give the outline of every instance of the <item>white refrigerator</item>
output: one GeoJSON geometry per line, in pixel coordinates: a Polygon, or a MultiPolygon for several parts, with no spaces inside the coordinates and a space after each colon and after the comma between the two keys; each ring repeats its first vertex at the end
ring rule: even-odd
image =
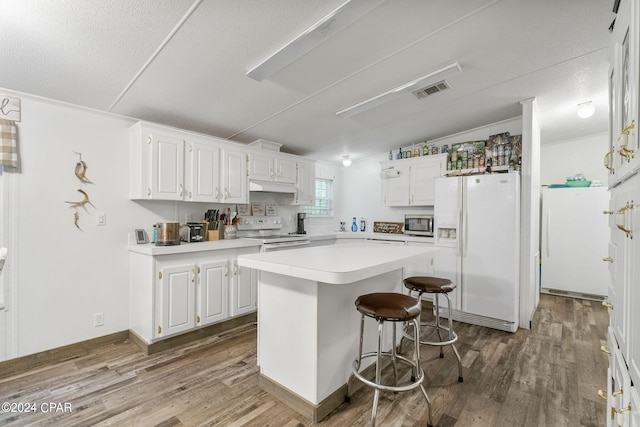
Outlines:
{"type": "Polygon", "coordinates": [[[435,245],[441,248],[435,260],[434,271],[436,275],[449,278],[458,285],[453,297],[454,319],[468,323],[514,332],[518,329],[519,313],[520,217],[520,175],[516,172],[509,173],[477,175],[460,177],[440,178],[436,180],[434,215],[435,245]]]}
{"type": "Polygon", "coordinates": [[[607,295],[609,276],[607,263],[602,260],[607,256],[609,236],[608,215],[602,214],[609,209],[609,195],[606,187],[587,187],[585,188],[542,188],[541,258],[541,287],[543,292],[594,299],[607,295]]]}

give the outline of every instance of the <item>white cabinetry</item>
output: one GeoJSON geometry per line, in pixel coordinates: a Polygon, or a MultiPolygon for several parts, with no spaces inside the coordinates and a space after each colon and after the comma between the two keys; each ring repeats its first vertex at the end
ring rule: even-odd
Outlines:
{"type": "Polygon", "coordinates": [[[640,27],[640,7],[636,1],[621,0],[610,44],[610,57],[612,61],[610,68],[610,150],[605,156],[605,165],[609,170],[610,207],[608,212],[609,216],[610,239],[608,256],[610,277],[608,300],[603,303],[608,306],[610,317],[610,327],[608,331],[609,373],[606,395],[608,408],[606,426],[640,426],[640,407],[638,388],[640,381],[640,312],[640,287],[640,269],[638,261],[640,254],[640,164],[638,150],[638,98],[640,72],[638,68],[640,27]]]}
{"type": "Polygon", "coordinates": [[[296,192],[294,196],[294,203],[292,204],[307,206],[315,204],[315,162],[299,160],[296,164],[296,177],[295,186],[296,192]]]}
{"type": "Polygon", "coordinates": [[[219,202],[221,198],[220,183],[221,176],[220,159],[220,149],[218,146],[202,141],[193,140],[188,142],[187,151],[186,173],[187,179],[187,200],[202,202],[219,202]]]}
{"type": "Polygon", "coordinates": [[[295,184],[296,180],[296,161],[286,157],[280,156],[275,153],[266,154],[258,154],[250,153],[250,165],[249,174],[250,178],[254,180],[279,182],[295,184]]]}
{"type": "Polygon", "coordinates": [[[381,195],[382,203],[387,206],[424,206],[433,205],[435,200],[435,179],[442,176],[445,167],[448,154],[442,154],[409,159],[385,162],[381,163],[381,195]]]}
{"type": "Polygon", "coordinates": [[[249,199],[248,186],[248,155],[245,151],[227,148],[222,148],[222,184],[223,189],[221,203],[248,203],[249,199]]]}
{"type": "Polygon", "coordinates": [[[130,252],[131,281],[130,286],[131,305],[130,312],[130,329],[148,343],[156,341],[230,318],[256,311],[257,289],[255,273],[251,269],[237,267],[237,255],[259,252],[259,246],[255,247],[222,251],[207,251],[168,255],[153,256],[130,252]]]}
{"type": "Polygon", "coordinates": [[[239,145],[217,139],[162,126],[139,122],[130,129],[130,199],[165,200],[178,200],[204,202],[237,203],[248,203],[248,153],[239,145]]]}

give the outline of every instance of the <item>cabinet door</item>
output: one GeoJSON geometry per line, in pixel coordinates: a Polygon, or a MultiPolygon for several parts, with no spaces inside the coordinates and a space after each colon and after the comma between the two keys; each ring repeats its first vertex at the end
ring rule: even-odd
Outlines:
{"type": "Polygon", "coordinates": [[[633,383],[640,387],[640,331],[637,329],[640,328],[640,215],[640,175],[637,175],[626,183],[630,185],[630,193],[628,203],[634,203],[634,207],[625,213],[629,218],[629,224],[632,234],[625,240],[628,245],[629,253],[627,258],[629,274],[629,289],[630,295],[629,312],[629,344],[630,352],[627,360],[631,378],[633,383]]]}
{"type": "Polygon", "coordinates": [[[408,167],[400,167],[396,166],[393,174],[390,174],[381,179],[381,192],[383,205],[388,206],[408,206],[410,202],[410,172],[408,167]]]}
{"type": "Polygon", "coordinates": [[[286,183],[290,183],[295,184],[297,181],[297,170],[298,164],[295,160],[281,158],[277,158],[275,162],[276,172],[276,181],[286,183]]]}
{"type": "Polygon", "coordinates": [[[184,196],[184,141],[178,138],[151,133],[151,186],[149,193],[151,199],[170,200],[183,200],[184,196]]]}
{"type": "Polygon", "coordinates": [[[294,199],[294,204],[306,206],[313,205],[315,202],[315,163],[309,162],[298,162],[296,166],[296,193],[294,199]]]}
{"type": "Polygon", "coordinates": [[[198,311],[197,318],[198,326],[203,326],[223,320],[228,317],[228,307],[229,269],[227,260],[203,263],[199,267],[198,306],[198,311]]]}
{"type": "Polygon", "coordinates": [[[188,178],[187,187],[187,199],[191,201],[210,202],[218,202],[220,199],[220,184],[219,182],[221,174],[220,169],[220,149],[216,146],[205,143],[188,141],[187,157],[188,155],[187,164],[188,166],[186,174],[188,178]]]}
{"type": "Polygon", "coordinates": [[[164,337],[193,329],[195,326],[195,265],[191,264],[189,265],[184,265],[165,267],[160,268],[160,281],[159,306],[160,328],[155,331],[157,337],[164,337]]]}
{"type": "Polygon", "coordinates": [[[222,203],[248,203],[248,154],[239,150],[231,150],[226,148],[222,150],[222,178],[223,186],[222,203]]]}
{"type": "Polygon", "coordinates": [[[254,269],[238,266],[237,259],[232,260],[231,285],[231,316],[233,317],[249,313],[255,311],[257,307],[257,280],[254,269]]]}
{"type": "Polygon", "coordinates": [[[434,205],[435,199],[435,179],[439,177],[441,172],[440,163],[436,161],[437,162],[425,162],[422,164],[415,164],[410,167],[410,175],[411,195],[410,204],[419,206],[422,205],[434,205]]]}
{"type": "Polygon", "coordinates": [[[269,181],[273,181],[275,178],[275,172],[274,165],[275,161],[273,157],[250,154],[250,165],[249,174],[250,178],[256,180],[269,181]]]}
{"type": "Polygon", "coordinates": [[[630,400],[631,411],[630,412],[630,427],[640,427],[640,395],[638,386],[631,387],[630,400]]]}

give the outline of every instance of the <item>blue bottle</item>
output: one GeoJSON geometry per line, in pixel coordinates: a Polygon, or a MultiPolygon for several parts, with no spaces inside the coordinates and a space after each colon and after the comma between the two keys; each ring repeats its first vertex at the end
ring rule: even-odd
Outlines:
{"type": "Polygon", "coordinates": [[[353,220],[351,228],[352,232],[357,232],[358,230],[358,226],[356,221],[356,217],[353,217],[353,220]]]}

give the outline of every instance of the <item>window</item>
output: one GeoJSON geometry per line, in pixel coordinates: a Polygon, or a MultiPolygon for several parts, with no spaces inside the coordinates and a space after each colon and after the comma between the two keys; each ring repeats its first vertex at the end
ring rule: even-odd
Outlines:
{"type": "Polygon", "coordinates": [[[315,216],[323,216],[327,217],[332,216],[332,199],[333,195],[332,188],[333,180],[323,179],[315,179],[315,205],[305,207],[305,211],[308,215],[315,216]]]}

